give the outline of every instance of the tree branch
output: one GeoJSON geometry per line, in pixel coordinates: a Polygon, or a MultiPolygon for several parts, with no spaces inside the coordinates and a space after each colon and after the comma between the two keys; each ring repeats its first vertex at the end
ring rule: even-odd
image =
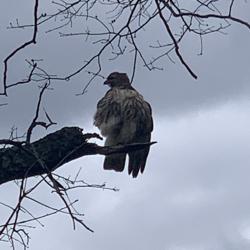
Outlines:
{"type": "Polygon", "coordinates": [[[65,127],[65,128],[50,134],[39,140],[27,145],[23,146],[18,145],[18,147],[14,146],[13,147],[0,149],[0,184],[13,180],[25,178],[38,175],[47,174],[53,171],[66,163],[86,155],[94,155],[98,154],[102,155],[106,155],[115,153],[128,152],[141,149],[150,146],[156,142],[144,143],[138,143],[125,145],[111,146],[99,146],[94,143],[90,143],[86,140],[90,138],[98,138],[97,134],[83,134],[81,129],[77,127],[65,127]]]}
{"type": "Polygon", "coordinates": [[[185,67],[191,75],[193,78],[197,79],[197,75],[196,75],[185,61],[182,56],[179,50],[179,46],[177,41],[176,40],[172,31],[167,21],[164,17],[161,9],[158,0],[155,0],[159,13],[159,16],[163,23],[170,37],[173,42],[175,49],[176,54],[181,62],[185,67]]]}
{"type": "MultiPolygon", "coordinates": [[[[5,58],[4,63],[3,83],[4,88],[3,93],[0,93],[0,95],[6,95],[7,97],[7,87],[8,89],[7,82],[8,65],[8,61],[13,57],[20,51],[31,44],[36,44],[36,39],[38,31],[38,8],[39,0],[35,0],[34,11],[33,16],[34,14],[34,26],[32,39],[26,42],[17,48],[13,51],[5,58]]],[[[29,79],[31,79],[31,76],[29,76],[29,79]]],[[[25,83],[28,81],[24,81],[25,83]]]]}

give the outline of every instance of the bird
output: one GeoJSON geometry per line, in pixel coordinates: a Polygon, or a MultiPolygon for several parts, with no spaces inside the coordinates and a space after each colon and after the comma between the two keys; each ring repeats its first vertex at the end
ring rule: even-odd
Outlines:
{"type": "MultiPolygon", "coordinates": [[[[105,80],[104,85],[106,85],[110,88],[97,104],[97,109],[94,118],[94,125],[99,128],[102,136],[106,137],[105,146],[110,146],[123,145],[135,143],[148,143],[151,139],[151,133],[153,130],[153,125],[152,110],[150,104],[144,100],[143,96],[134,88],[131,85],[131,83],[126,73],[113,72],[105,80]]],[[[118,153],[105,156],[103,167],[107,170],[114,170],[120,172],[124,171],[125,165],[127,154],[129,159],[128,164],[128,174],[135,178],[138,176],[139,171],[143,174],[149,152],[149,146],[142,149],[125,153],[118,153]]]]}

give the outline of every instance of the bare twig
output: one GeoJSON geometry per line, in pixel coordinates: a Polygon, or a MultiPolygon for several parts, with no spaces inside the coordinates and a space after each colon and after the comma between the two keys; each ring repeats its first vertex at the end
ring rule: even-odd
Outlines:
{"type": "Polygon", "coordinates": [[[33,12],[34,18],[34,26],[33,35],[32,39],[27,42],[26,42],[17,48],[8,55],[4,60],[4,67],[3,80],[3,84],[4,88],[3,93],[0,93],[0,95],[6,95],[7,97],[7,86],[8,88],[7,81],[8,63],[9,60],[13,57],[20,51],[24,49],[26,47],[32,44],[36,44],[36,40],[38,29],[38,24],[37,26],[38,20],[38,8],[39,0],[35,0],[34,9],[34,14],[33,12]]]}

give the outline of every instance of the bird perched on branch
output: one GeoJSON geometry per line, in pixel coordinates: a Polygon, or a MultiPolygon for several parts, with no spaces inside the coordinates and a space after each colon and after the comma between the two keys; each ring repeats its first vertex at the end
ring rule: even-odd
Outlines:
{"type": "MultiPolygon", "coordinates": [[[[102,135],[106,137],[105,146],[125,145],[125,144],[150,142],[153,125],[151,106],[143,98],[132,86],[126,73],[112,72],[107,78],[104,84],[109,86],[110,88],[102,99],[97,103],[97,110],[94,119],[94,125],[100,129],[102,135]]],[[[149,151],[149,147],[142,148],[144,149],[133,151],[128,153],[129,158],[128,169],[128,173],[136,178],[140,170],[143,173],[149,151]]],[[[117,171],[123,171],[125,166],[126,153],[119,153],[106,156],[104,162],[104,169],[111,169],[117,171]]]]}

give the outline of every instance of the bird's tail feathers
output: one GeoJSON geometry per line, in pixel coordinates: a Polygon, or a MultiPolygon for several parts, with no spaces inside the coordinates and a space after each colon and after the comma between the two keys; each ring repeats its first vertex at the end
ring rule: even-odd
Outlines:
{"type": "Polygon", "coordinates": [[[118,153],[120,154],[115,154],[109,155],[105,157],[104,164],[103,166],[105,170],[112,170],[119,171],[119,172],[123,171],[125,166],[126,154],[124,153],[118,153]]]}
{"type": "Polygon", "coordinates": [[[145,168],[147,157],[149,152],[149,148],[145,148],[147,149],[144,149],[132,152],[129,153],[129,158],[128,173],[129,175],[132,174],[133,178],[136,178],[139,172],[139,170],[142,174],[145,168]]]}

